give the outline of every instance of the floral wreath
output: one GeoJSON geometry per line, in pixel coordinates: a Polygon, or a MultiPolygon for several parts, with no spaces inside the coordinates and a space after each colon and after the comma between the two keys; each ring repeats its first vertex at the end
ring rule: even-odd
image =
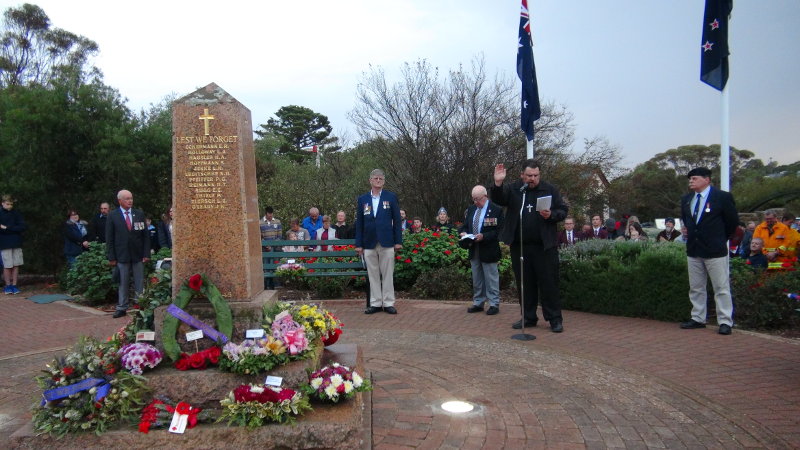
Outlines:
{"type": "MultiPolygon", "coordinates": [[[[216,314],[216,325],[218,330],[226,336],[232,336],[233,322],[230,307],[214,284],[208,281],[206,277],[195,273],[182,286],[173,302],[176,307],[183,308],[196,296],[205,295],[213,306],[216,314]]],[[[181,355],[181,351],[176,339],[176,335],[179,319],[167,313],[162,322],[162,342],[166,355],[173,361],[177,361],[181,355]]]]}

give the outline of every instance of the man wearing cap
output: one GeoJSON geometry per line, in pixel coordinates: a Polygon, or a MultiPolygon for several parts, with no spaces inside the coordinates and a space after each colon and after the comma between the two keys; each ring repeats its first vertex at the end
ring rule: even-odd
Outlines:
{"type": "Polygon", "coordinates": [[[738,215],[733,197],[730,193],[711,187],[711,171],[705,167],[691,169],[688,175],[690,193],[681,198],[681,221],[687,226],[688,234],[686,246],[690,289],[689,297],[692,304],[691,319],[679,325],[684,329],[705,328],[707,315],[707,279],[710,278],[713,286],[719,334],[726,335],[731,334],[733,308],[730,287],[727,240],[734,232],[738,223],[738,215]]]}
{"type": "Polygon", "coordinates": [[[675,229],[675,219],[671,218],[665,218],[665,229],[660,232],[657,236],[656,240],[659,242],[666,242],[664,241],[672,242],[682,234],[675,229]]]}

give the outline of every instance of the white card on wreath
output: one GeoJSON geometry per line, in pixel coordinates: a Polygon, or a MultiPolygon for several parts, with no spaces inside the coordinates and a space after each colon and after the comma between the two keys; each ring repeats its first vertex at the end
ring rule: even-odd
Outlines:
{"type": "Polygon", "coordinates": [[[293,259],[288,259],[287,262],[289,264],[294,264],[295,262],[295,260],[293,259]]]}
{"type": "Polygon", "coordinates": [[[255,339],[264,337],[265,331],[263,328],[261,329],[252,329],[246,330],[246,339],[255,339]]]}
{"type": "Polygon", "coordinates": [[[169,428],[169,432],[179,434],[183,434],[187,426],[188,420],[188,414],[180,414],[176,411],[175,411],[169,428]]]}
{"type": "Polygon", "coordinates": [[[142,341],[155,341],[155,332],[153,331],[139,331],[136,335],[136,340],[137,342],[142,341]]]}
{"type": "Polygon", "coordinates": [[[195,330],[197,331],[187,332],[186,335],[186,340],[188,341],[192,341],[197,340],[203,338],[203,331],[201,330],[195,330]]]}
{"type": "Polygon", "coordinates": [[[265,383],[265,385],[271,386],[280,387],[282,383],[282,377],[271,376],[267,376],[265,383]]]}

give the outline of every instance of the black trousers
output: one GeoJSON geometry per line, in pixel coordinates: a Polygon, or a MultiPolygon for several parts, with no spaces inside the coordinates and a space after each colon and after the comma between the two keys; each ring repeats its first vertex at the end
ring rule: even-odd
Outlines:
{"type": "Polygon", "coordinates": [[[558,251],[556,247],[545,250],[542,245],[532,244],[520,245],[515,243],[511,248],[512,267],[514,272],[518,292],[522,293],[521,280],[524,279],[524,316],[526,321],[537,321],[537,307],[541,301],[544,321],[562,320],[559,290],[559,266],[558,251]],[[520,246],[524,257],[524,267],[520,276],[520,246]]]}

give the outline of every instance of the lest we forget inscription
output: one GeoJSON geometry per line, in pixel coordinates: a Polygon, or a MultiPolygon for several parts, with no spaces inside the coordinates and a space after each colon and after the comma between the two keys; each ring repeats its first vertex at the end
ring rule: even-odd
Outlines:
{"type": "Polygon", "coordinates": [[[173,294],[177,293],[182,283],[195,273],[205,274],[216,286],[228,301],[248,301],[263,291],[263,269],[261,263],[261,252],[251,114],[249,110],[217,85],[212,83],[175,101],[173,105],[173,294]]]}

